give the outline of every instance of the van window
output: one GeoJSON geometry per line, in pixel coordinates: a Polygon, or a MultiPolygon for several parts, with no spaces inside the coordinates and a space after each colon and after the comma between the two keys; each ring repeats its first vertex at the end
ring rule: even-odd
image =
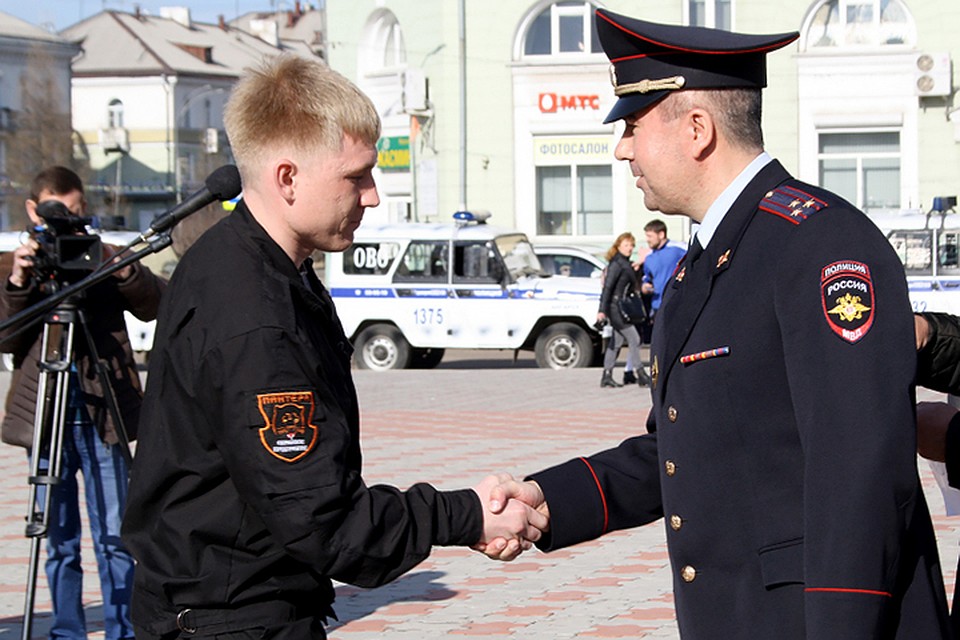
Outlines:
{"type": "Polygon", "coordinates": [[[456,243],[454,247],[454,281],[465,283],[499,283],[503,277],[503,268],[494,247],[491,242],[483,243],[456,243]]]}
{"type": "Polygon", "coordinates": [[[394,282],[448,282],[449,243],[445,241],[422,241],[420,242],[411,242],[399,265],[393,278],[394,282]]]}
{"type": "Polygon", "coordinates": [[[888,238],[904,266],[905,271],[910,275],[932,274],[932,242],[931,231],[917,231],[895,231],[890,233],[888,238]]]}

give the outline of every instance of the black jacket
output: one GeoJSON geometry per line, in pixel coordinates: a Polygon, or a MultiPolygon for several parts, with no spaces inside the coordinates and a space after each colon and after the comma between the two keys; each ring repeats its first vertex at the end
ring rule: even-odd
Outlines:
{"type": "Polygon", "coordinates": [[[794,181],[777,162],[766,165],[736,200],[700,257],[685,259],[669,285],[654,328],[651,369],[655,433],[633,437],[616,448],[535,474],[550,506],[551,532],[543,546],[555,549],[665,517],[679,628],[684,640],[779,638],[789,640],[949,638],[947,609],[934,534],[917,473],[913,375],[915,356],[912,318],[902,266],[885,238],[864,215],[831,193],[794,181]],[[909,366],[882,366],[892,360],[909,366]]]}
{"type": "Polygon", "coordinates": [[[620,311],[618,302],[628,291],[637,291],[637,279],[636,274],[628,258],[618,251],[609,263],[604,278],[600,301],[599,310],[605,314],[614,328],[618,329],[630,324],[620,311]]]}
{"type": "Polygon", "coordinates": [[[144,409],[123,529],[123,539],[137,560],[133,613],[134,624],[159,634],[170,630],[176,612],[184,608],[231,609],[261,602],[309,602],[316,612],[326,611],[333,599],[331,578],[368,588],[390,581],[428,557],[432,545],[470,545],[479,539],[482,526],[481,505],[472,490],[440,492],[423,483],[404,491],[388,486],[366,486],[362,480],[358,405],[350,370],[351,350],[327,293],[310,268],[302,275],[241,202],[233,213],[204,234],[180,261],[161,306],[156,344],[152,353],[144,409]]]}

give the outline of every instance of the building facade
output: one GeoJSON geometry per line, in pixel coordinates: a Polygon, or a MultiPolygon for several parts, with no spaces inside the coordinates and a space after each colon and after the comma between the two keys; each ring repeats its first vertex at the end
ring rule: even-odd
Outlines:
{"type": "MultiPolygon", "coordinates": [[[[627,167],[612,157],[620,126],[601,124],[614,101],[606,59],[596,41],[593,11],[598,6],[646,20],[758,33],[801,32],[799,41],[768,56],[768,87],[764,93],[765,147],[799,178],[834,190],[871,213],[947,207],[960,188],[960,114],[955,99],[957,82],[952,61],[960,52],[960,42],[953,37],[960,25],[960,4],[923,0],[665,0],[633,1],[553,0],[356,0],[328,3],[328,58],[330,65],[356,81],[375,101],[384,121],[380,160],[381,207],[368,215],[385,220],[439,220],[464,207],[492,211],[494,223],[519,227],[537,241],[602,244],[626,229],[638,232],[655,214],[647,211],[627,167]]],[[[672,238],[689,234],[686,220],[666,217],[672,238]]]]}
{"type": "Polygon", "coordinates": [[[105,197],[107,213],[125,217],[127,228],[145,230],[155,217],[203,186],[203,181],[216,168],[232,161],[223,127],[223,108],[230,90],[246,67],[254,66],[265,57],[278,54],[282,49],[225,23],[211,24],[193,22],[187,8],[174,7],[162,10],[158,17],[136,12],[103,11],[64,30],[61,36],[80,43],[82,50],[72,63],[73,124],[95,177],[88,189],[105,197]]]}
{"type": "Polygon", "coordinates": [[[0,228],[24,228],[26,221],[23,203],[29,184],[28,171],[16,171],[12,168],[21,159],[10,155],[16,153],[13,138],[18,135],[29,136],[31,145],[38,145],[36,135],[24,129],[28,112],[41,108],[53,111],[55,115],[67,116],[71,113],[70,68],[71,60],[79,49],[76,44],[7,14],[0,13],[0,228]],[[31,105],[31,92],[40,87],[44,95],[36,95],[31,105]]]}

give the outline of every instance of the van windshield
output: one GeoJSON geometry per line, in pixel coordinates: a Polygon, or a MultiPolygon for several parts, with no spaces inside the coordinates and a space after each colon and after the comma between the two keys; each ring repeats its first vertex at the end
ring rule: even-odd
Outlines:
{"type": "Polygon", "coordinates": [[[496,237],[495,242],[499,251],[503,258],[512,278],[516,279],[523,276],[536,275],[541,273],[541,265],[530,242],[524,234],[510,234],[496,237]]]}

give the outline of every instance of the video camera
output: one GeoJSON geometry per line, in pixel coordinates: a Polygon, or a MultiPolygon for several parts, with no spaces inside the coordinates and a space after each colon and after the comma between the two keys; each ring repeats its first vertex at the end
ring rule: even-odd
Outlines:
{"type": "Polygon", "coordinates": [[[64,204],[56,200],[48,200],[38,205],[36,212],[44,223],[33,227],[33,236],[39,246],[33,260],[33,264],[36,275],[42,282],[57,281],[66,276],[64,272],[71,272],[78,275],[91,272],[99,265],[102,258],[102,248],[100,236],[87,233],[86,227],[95,220],[91,217],[84,217],[73,215],[64,204]]]}

